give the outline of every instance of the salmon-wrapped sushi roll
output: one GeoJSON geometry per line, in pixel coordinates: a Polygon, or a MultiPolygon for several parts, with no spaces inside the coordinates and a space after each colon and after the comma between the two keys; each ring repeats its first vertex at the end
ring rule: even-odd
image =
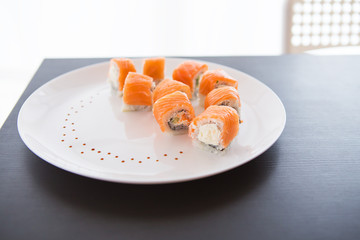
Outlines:
{"type": "Polygon", "coordinates": [[[155,118],[159,125],[162,132],[167,132],[175,135],[187,133],[189,125],[195,116],[195,113],[190,101],[185,93],[178,91],[167,95],[160,98],[154,103],[153,108],[153,113],[155,118]]]}
{"type": "Polygon", "coordinates": [[[202,113],[194,119],[189,128],[189,134],[192,138],[195,146],[199,147],[212,152],[217,152],[225,150],[238,133],[239,129],[239,118],[237,112],[233,108],[226,106],[219,106],[213,105],[209,107],[202,113]]]}
{"type": "Polygon", "coordinates": [[[178,91],[184,92],[190,100],[192,97],[192,95],[189,86],[181,82],[174,80],[166,79],[162,81],[156,86],[156,87],[153,93],[153,102],[154,102],[160,98],[168,94],[178,91]]]}
{"type": "Polygon", "coordinates": [[[205,64],[194,61],[186,61],[181,64],[173,71],[173,76],[172,74],[173,79],[184,83],[188,85],[190,88],[192,94],[195,95],[197,94],[197,90],[200,79],[203,73],[208,70],[208,66],[205,64]]]}
{"type": "Polygon", "coordinates": [[[164,79],[165,63],[165,58],[161,57],[156,57],[158,58],[149,58],[144,60],[143,69],[143,74],[148,76],[152,77],[155,84],[157,84],[164,79]]]}
{"type": "Polygon", "coordinates": [[[111,86],[114,91],[118,92],[120,96],[122,96],[125,79],[127,76],[129,72],[136,72],[135,66],[132,60],[124,58],[114,58],[110,60],[110,64],[107,81],[110,82],[111,86]]]}
{"type": "Polygon", "coordinates": [[[123,106],[122,111],[143,111],[150,110],[152,105],[152,95],[151,88],[152,90],[153,81],[151,77],[142,74],[130,72],[125,79],[125,83],[123,93],[123,106]]]}
{"type": "Polygon", "coordinates": [[[236,90],[238,87],[238,81],[230,76],[225,71],[221,69],[216,69],[218,70],[211,70],[207,71],[204,73],[200,82],[199,91],[199,102],[201,106],[204,106],[204,102],[206,95],[214,89],[217,88],[225,86],[231,86],[235,88],[236,90]]]}
{"type": "Polygon", "coordinates": [[[240,120],[241,118],[240,114],[241,106],[240,97],[238,91],[233,87],[229,86],[226,86],[212,90],[210,93],[208,93],[205,99],[205,109],[212,105],[225,106],[229,106],[233,108],[237,111],[240,120]]]}

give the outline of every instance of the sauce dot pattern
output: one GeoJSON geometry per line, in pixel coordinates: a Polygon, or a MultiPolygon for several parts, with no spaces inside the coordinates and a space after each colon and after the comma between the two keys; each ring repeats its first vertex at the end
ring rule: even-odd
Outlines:
{"type": "MultiPolygon", "coordinates": [[[[66,118],[64,118],[64,121],[61,126],[62,131],[60,141],[62,144],[66,144],[67,148],[72,151],[76,151],[84,157],[86,158],[86,154],[89,153],[94,152],[98,154],[98,159],[101,161],[117,160],[118,161],[120,154],[116,155],[111,152],[105,152],[95,146],[91,146],[87,143],[85,139],[82,139],[81,136],[73,135],[76,134],[76,129],[79,124],[75,122],[75,118],[71,118],[72,114],[81,114],[81,111],[86,111],[87,103],[91,105],[96,98],[97,97],[91,96],[90,97],[91,100],[80,99],[80,104],[74,104],[74,106],[70,106],[68,112],[65,113],[66,118]],[[77,146],[73,140],[77,140],[81,138],[81,143],[77,146]]],[[[161,159],[150,156],[146,156],[136,157],[137,161],[135,161],[135,156],[128,159],[130,163],[131,162],[139,164],[152,162],[156,163],[161,161],[161,159]]],[[[126,165],[126,159],[121,159],[120,162],[126,165]]],[[[164,158],[169,159],[167,153],[163,153],[164,158]]],[[[178,161],[179,157],[175,155],[172,159],[178,161]]],[[[183,151],[179,151],[179,154],[183,154],[183,151]]],[[[99,96],[100,94],[96,92],[96,96],[99,96]]]]}

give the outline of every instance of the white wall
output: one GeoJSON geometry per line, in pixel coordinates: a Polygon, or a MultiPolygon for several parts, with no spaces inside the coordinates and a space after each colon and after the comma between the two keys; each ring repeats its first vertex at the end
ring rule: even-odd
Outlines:
{"type": "Polygon", "coordinates": [[[166,0],[76,0],[0,0],[0,126],[27,83],[43,58],[48,57],[101,57],[124,56],[159,56],[236,55],[274,55],[281,54],[283,49],[283,35],[286,0],[166,0]]]}

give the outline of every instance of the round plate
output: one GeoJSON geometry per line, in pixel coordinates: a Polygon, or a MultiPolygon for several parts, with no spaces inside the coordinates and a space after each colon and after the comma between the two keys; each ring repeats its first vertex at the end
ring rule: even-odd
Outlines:
{"type": "MultiPolygon", "coordinates": [[[[191,140],[187,135],[175,136],[168,135],[161,132],[151,112],[121,112],[121,99],[111,94],[110,87],[106,80],[109,63],[104,62],[75,70],[60,76],[50,81],[35,91],[26,101],[21,108],[18,118],[18,130],[22,139],[29,149],[46,161],[62,169],[81,175],[97,179],[116,182],[150,184],[168,183],[192,180],[214,175],[231,169],[241,165],[255,158],[266,150],[278,139],[284,128],[286,120],[286,114],[282,103],[276,94],[264,84],[250,76],[232,68],[208,62],[209,69],[223,69],[239,81],[239,92],[242,103],[241,115],[243,120],[238,135],[224,154],[213,154],[194,147],[191,140]]],[[[171,78],[173,69],[187,59],[166,58],[166,77],[171,78]]],[[[133,59],[135,65],[138,72],[142,72],[142,59],[133,59]]],[[[192,101],[197,114],[203,111],[198,105],[196,100],[192,101]]]]}

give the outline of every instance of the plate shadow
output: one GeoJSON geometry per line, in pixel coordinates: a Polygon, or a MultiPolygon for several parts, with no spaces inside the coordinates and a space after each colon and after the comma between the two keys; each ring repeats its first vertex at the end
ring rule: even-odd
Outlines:
{"type": "Polygon", "coordinates": [[[254,193],[254,190],[265,184],[277,165],[279,148],[276,142],[271,148],[255,159],[237,168],[221,174],[203,179],[180,183],[157,185],[138,185],[114,183],[96,180],[80,176],[55,167],[42,160],[29,151],[29,158],[26,162],[29,173],[35,182],[35,187],[34,191],[38,191],[59,205],[69,205],[77,211],[81,211],[94,216],[113,219],[125,218],[130,219],[150,219],[156,217],[168,219],[182,217],[186,218],[193,217],[198,214],[204,214],[219,208],[225,207],[235,201],[241,202],[245,196],[254,193]]]}

